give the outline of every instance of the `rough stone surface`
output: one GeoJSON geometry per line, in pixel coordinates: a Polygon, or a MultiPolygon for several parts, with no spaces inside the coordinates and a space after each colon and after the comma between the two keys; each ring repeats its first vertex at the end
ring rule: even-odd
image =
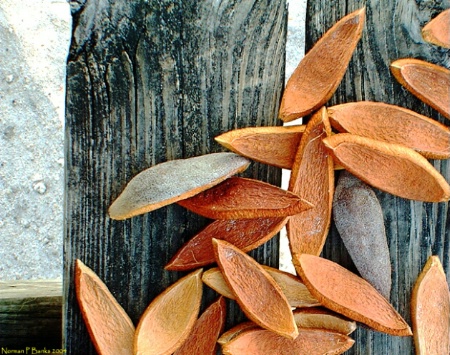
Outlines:
{"type": "Polygon", "coordinates": [[[63,167],[64,76],[70,29],[69,5],[63,0],[37,0],[29,1],[1,0],[0,8],[0,164],[0,279],[27,279],[60,278],[62,273],[63,167]]]}
{"type": "MultiPolygon", "coordinates": [[[[63,176],[64,154],[63,129],[64,119],[65,66],[71,31],[71,19],[69,5],[65,0],[1,0],[0,9],[0,130],[0,278],[4,280],[11,279],[37,279],[62,278],[63,201],[63,176]]],[[[304,25],[306,0],[300,0],[289,3],[289,16],[286,73],[288,78],[304,54],[304,25]]],[[[289,270],[290,257],[285,238],[282,237],[280,266],[289,270]]],[[[284,180],[289,179],[286,171],[284,180]]]]}

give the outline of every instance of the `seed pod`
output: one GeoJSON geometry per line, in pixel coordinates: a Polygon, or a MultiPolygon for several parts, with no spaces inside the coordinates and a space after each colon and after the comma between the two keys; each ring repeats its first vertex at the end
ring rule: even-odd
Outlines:
{"type": "Polygon", "coordinates": [[[134,177],[127,185],[124,190],[109,208],[109,214],[112,219],[121,220],[152,211],[180,200],[188,198],[217,184],[229,177],[245,170],[251,162],[247,159],[232,153],[215,153],[186,159],[174,160],[159,164],[143,171],[134,177]]]}
{"type": "Polygon", "coordinates": [[[413,288],[411,306],[411,314],[416,354],[420,355],[431,354],[450,354],[450,298],[446,276],[441,263],[437,256],[431,256],[426,263],[413,288]]]}
{"type": "Polygon", "coordinates": [[[110,292],[107,287],[93,271],[77,259],[75,263],[75,287],[77,299],[81,310],[82,315],[93,343],[98,353],[105,355],[113,354],[122,355],[128,355],[132,353],[133,349],[133,339],[135,331],[134,325],[129,317],[110,292]]]}
{"type": "Polygon", "coordinates": [[[450,200],[450,187],[444,178],[423,156],[409,148],[396,144],[383,142],[346,133],[334,135],[323,140],[324,144],[331,150],[335,158],[350,172],[368,184],[379,189],[404,198],[428,202],[441,202],[450,200]]]}
{"type": "Polygon", "coordinates": [[[284,355],[306,355],[341,354],[351,348],[355,341],[344,334],[321,329],[299,329],[299,335],[293,340],[285,338],[267,330],[261,329],[251,329],[244,331],[222,346],[223,355],[242,355],[246,354],[259,355],[277,354],[284,355]]]}
{"type": "Polygon", "coordinates": [[[228,149],[236,153],[262,163],[275,166],[281,168],[290,169],[301,137],[305,129],[305,125],[295,125],[291,126],[257,127],[251,127],[234,130],[225,133],[215,138],[216,141],[228,149]]]}
{"type": "MultiPolygon", "coordinates": [[[[280,287],[283,293],[286,297],[291,307],[315,307],[321,305],[311,294],[301,280],[293,275],[283,271],[263,265],[261,265],[263,269],[269,273],[269,274],[280,287]]],[[[211,268],[204,273],[202,277],[203,282],[220,294],[226,297],[234,300],[236,297],[232,290],[228,286],[219,268],[211,268]]]]}
{"type": "Polygon", "coordinates": [[[231,244],[220,240],[213,239],[213,243],[218,264],[227,283],[230,288],[236,296],[236,300],[247,317],[260,326],[288,338],[294,339],[298,333],[289,304],[281,289],[267,272],[252,258],[235,247],[231,244]]]}
{"type": "Polygon", "coordinates": [[[288,81],[283,95],[280,107],[279,116],[283,121],[287,122],[309,114],[324,105],[332,96],[342,79],[344,75],[355,48],[361,36],[364,25],[365,17],[365,8],[362,8],[344,17],[332,27],[326,33],[303,58],[288,81]]]}
{"type": "Polygon", "coordinates": [[[330,311],[324,308],[316,307],[312,308],[294,309],[294,318],[298,328],[303,328],[323,329],[347,335],[351,334],[356,328],[356,323],[336,313],[330,311]]]}
{"type": "Polygon", "coordinates": [[[361,102],[348,103],[330,107],[328,111],[331,125],[340,132],[346,132],[386,142],[402,144],[410,148],[415,150],[427,158],[434,159],[448,159],[450,156],[450,129],[437,121],[429,118],[407,109],[395,105],[391,105],[379,102],[359,101],[361,102]]]}
{"type": "Polygon", "coordinates": [[[384,218],[380,203],[372,189],[366,184],[346,171],[342,171],[340,175],[336,188],[333,203],[333,215],[336,226],[345,246],[361,276],[371,284],[382,295],[389,301],[391,286],[391,266],[389,250],[385,231],[384,218]]]}
{"type": "Polygon", "coordinates": [[[446,48],[450,48],[450,8],[442,12],[428,23],[422,30],[422,36],[426,41],[439,46],[446,48]]]}
{"type": "Polygon", "coordinates": [[[313,296],[315,296],[323,306],[343,315],[351,319],[365,324],[378,331],[393,335],[402,336],[408,336],[412,335],[411,331],[408,325],[387,300],[381,295],[366,281],[334,262],[320,257],[306,254],[300,255],[293,255],[293,259],[294,265],[301,278],[313,296]]]}
{"type": "Polygon", "coordinates": [[[222,296],[217,301],[210,305],[202,314],[195,324],[188,338],[174,354],[175,355],[191,355],[195,354],[210,355],[216,355],[217,340],[225,325],[226,311],[226,304],[222,296]]]}
{"type": "Polygon", "coordinates": [[[236,177],[232,177],[210,189],[185,200],[179,201],[178,204],[198,214],[211,219],[240,219],[274,217],[285,217],[299,213],[311,207],[310,203],[300,198],[296,195],[273,185],[258,180],[236,177]]]}
{"type": "Polygon", "coordinates": [[[193,328],[198,316],[202,294],[202,285],[201,278],[202,270],[201,269],[187,275],[176,282],[155,298],[145,311],[141,318],[137,327],[134,342],[134,354],[139,355],[169,355],[176,351],[187,338],[193,328]]]}
{"type": "Polygon", "coordinates": [[[323,144],[322,139],[331,136],[331,129],[325,107],[323,107],[309,121],[300,143],[292,169],[289,184],[289,190],[303,199],[312,203],[314,207],[290,218],[287,224],[287,233],[291,253],[304,253],[318,255],[320,254],[327,236],[331,219],[331,212],[334,189],[334,179],[333,160],[330,153],[323,144]]]}
{"type": "Polygon", "coordinates": [[[169,262],[165,267],[166,270],[187,270],[204,266],[215,262],[214,250],[212,244],[212,239],[219,237],[219,239],[227,241],[234,245],[243,251],[247,252],[265,243],[280,231],[287,222],[287,218],[281,217],[242,219],[222,220],[217,220],[213,222],[186,243],[169,262]]]}
{"type": "Polygon", "coordinates": [[[410,58],[395,60],[391,65],[391,71],[398,82],[414,95],[424,102],[438,111],[443,115],[450,119],[450,70],[440,66],[424,61],[410,58]]]}

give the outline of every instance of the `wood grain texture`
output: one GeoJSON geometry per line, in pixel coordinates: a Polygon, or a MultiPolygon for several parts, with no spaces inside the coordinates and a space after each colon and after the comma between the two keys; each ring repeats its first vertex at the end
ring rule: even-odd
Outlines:
{"type": "MultiPolygon", "coordinates": [[[[76,303],[73,285],[73,263],[75,258],[82,259],[95,270],[135,323],[153,298],[180,277],[178,273],[164,270],[164,266],[183,243],[201,230],[208,221],[174,204],[126,221],[113,221],[107,217],[107,208],[120,193],[131,178],[144,169],[165,161],[221,151],[213,137],[232,129],[250,126],[275,125],[284,77],[284,58],[287,14],[285,1],[251,0],[227,1],[102,1],[86,0],[73,5],[73,35],[67,67],[67,81],[65,149],[65,281],[64,290],[65,346],[67,353],[92,355],[94,351],[76,303]]],[[[278,185],[281,179],[281,170],[253,163],[244,175],[278,185]]],[[[259,261],[275,266],[278,258],[278,247],[274,240],[251,253],[259,261]]],[[[237,323],[243,316],[236,306],[231,306],[227,315],[228,323],[237,323]]],[[[216,294],[205,295],[205,302],[210,303],[216,294]]]]}
{"type": "Polygon", "coordinates": [[[19,349],[18,345],[31,344],[37,348],[60,348],[62,329],[62,285],[61,280],[52,280],[20,280],[0,281],[0,343],[2,347],[13,349],[19,349]]]}
{"type": "MultiPolygon", "coordinates": [[[[361,100],[379,101],[398,105],[435,119],[448,126],[448,120],[413,96],[397,82],[390,73],[389,66],[393,60],[408,57],[416,57],[444,66],[449,62],[449,53],[424,41],[421,35],[421,28],[441,11],[450,7],[449,1],[437,2],[425,2],[417,0],[333,0],[314,0],[307,3],[306,30],[306,51],[341,17],[366,5],[366,22],[362,37],[342,82],[327,106],[361,100]]],[[[450,247],[450,224],[448,203],[425,203],[408,201],[376,190],[382,205],[393,270],[391,300],[396,309],[410,322],[409,306],[412,287],[428,257],[433,254],[440,256],[445,272],[450,275],[450,260],[443,255],[448,255],[450,247]]],[[[401,355],[414,355],[413,341],[411,337],[391,337],[359,327],[351,336],[356,340],[354,347],[345,354],[372,355],[384,354],[401,355]]],[[[355,271],[355,268],[333,224],[322,254],[336,261],[355,271]]],[[[447,160],[433,162],[434,166],[450,181],[450,164],[447,160]]]]}

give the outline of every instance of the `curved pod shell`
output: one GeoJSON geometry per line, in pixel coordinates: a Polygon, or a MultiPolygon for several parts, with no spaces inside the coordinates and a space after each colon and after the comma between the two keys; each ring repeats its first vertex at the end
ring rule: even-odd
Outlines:
{"type": "Polygon", "coordinates": [[[202,295],[202,283],[201,278],[202,270],[200,269],[180,279],[155,298],[147,308],[142,316],[136,329],[136,334],[134,340],[134,355],[169,355],[176,351],[188,337],[196,321],[199,312],[202,295]]]}

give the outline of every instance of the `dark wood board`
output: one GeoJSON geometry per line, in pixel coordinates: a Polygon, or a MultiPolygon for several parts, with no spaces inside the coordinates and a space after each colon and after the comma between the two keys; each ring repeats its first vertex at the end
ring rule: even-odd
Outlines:
{"type": "MultiPolygon", "coordinates": [[[[72,3],[73,24],[72,39],[67,66],[67,80],[65,150],[66,158],[65,175],[64,300],[64,346],[68,354],[95,354],[75,298],[73,278],[74,259],[79,258],[99,275],[136,324],[143,311],[154,297],[184,274],[162,270],[164,266],[183,243],[209,222],[175,204],[125,221],[114,221],[107,217],[107,209],[131,178],[143,169],[168,160],[190,157],[223,150],[212,138],[226,131],[242,127],[280,124],[277,115],[284,79],[284,69],[287,11],[285,1],[253,0],[223,1],[162,1],[158,0],[138,1],[87,0],[72,3]]],[[[243,175],[280,185],[281,170],[254,163],[243,175]]],[[[274,266],[278,264],[278,244],[275,238],[251,253],[260,262],[274,266]]],[[[229,326],[241,317],[237,307],[231,306],[228,318],[229,326]]],[[[215,298],[215,293],[207,292],[205,304],[215,298]]]]}
{"type": "MultiPolygon", "coordinates": [[[[450,63],[449,51],[426,43],[421,36],[421,28],[431,19],[443,10],[450,7],[450,1],[379,0],[359,1],[339,1],[312,0],[307,3],[306,32],[306,46],[307,50],[338,20],[347,14],[366,5],[366,24],[362,39],[357,48],[344,79],[328,105],[364,100],[380,101],[401,106],[433,118],[448,126],[450,121],[417,99],[400,85],[391,74],[389,68],[390,63],[397,59],[409,57],[421,59],[448,67],[450,63]]],[[[449,251],[450,247],[450,220],[448,203],[427,203],[405,200],[377,190],[383,209],[391,257],[393,283],[390,300],[399,313],[411,324],[410,313],[410,300],[413,284],[430,255],[439,255],[449,280],[450,273],[449,251]]],[[[414,354],[413,337],[393,337],[359,327],[352,336],[356,341],[354,347],[346,354],[371,355],[385,354],[396,355],[414,354]]],[[[322,255],[356,271],[333,225],[322,255]]],[[[432,162],[448,181],[450,181],[450,165],[448,160],[432,162]]]]}

